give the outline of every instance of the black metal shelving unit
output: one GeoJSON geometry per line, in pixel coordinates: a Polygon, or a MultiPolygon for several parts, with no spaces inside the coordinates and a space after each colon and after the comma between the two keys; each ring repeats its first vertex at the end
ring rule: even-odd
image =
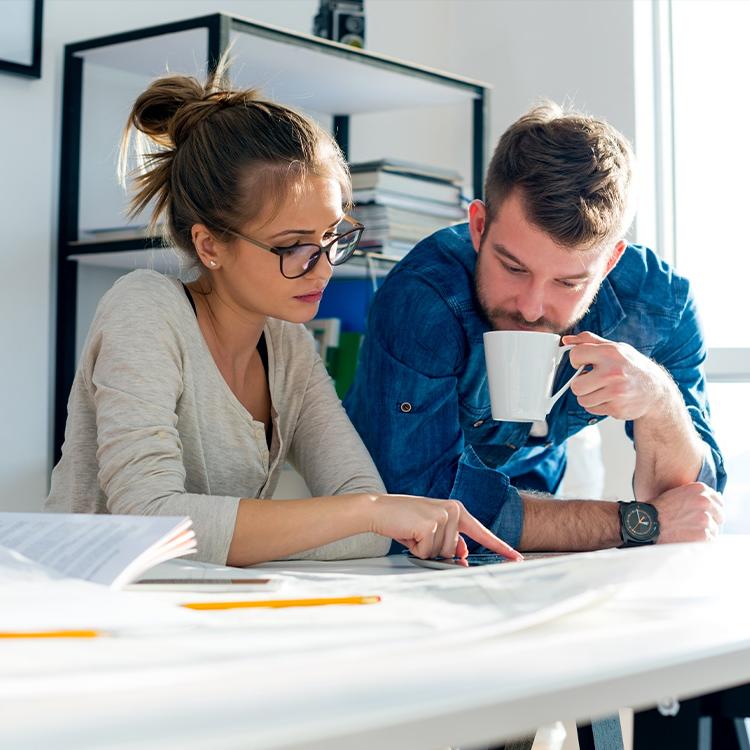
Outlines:
{"type": "Polygon", "coordinates": [[[107,241],[81,241],[79,220],[81,201],[84,112],[96,110],[96,104],[85,100],[86,69],[88,64],[127,70],[131,65],[145,75],[146,59],[153,59],[158,68],[148,71],[150,78],[164,72],[165,59],[159,58],[162,51],[179,44],[180,34],[199,32],[204,53],[186,49],[181,54],[199,60],[205,69],[211,69],[231,44],[232,78],[241,86],[273,83],[272,98],[304,110],[306,101],[314,103],[314,113],[330,115],[332,131],[345,155],[349,154],[351,118],[357,114],[466,103],[470,109],[471,183],[475,195],[481,196],[484,166],[487,155],[488,88],[487,84],[311,36],[225,14],[214,14],[79,42],[66,46],[64,67],[57,276],[54,442],[54,460],[58,459],[64,435],[67,401],[76,367],[76,320],[79,264],[142,250],[157,250],[162,246],[159,238],[114,239],[107,241]]]}

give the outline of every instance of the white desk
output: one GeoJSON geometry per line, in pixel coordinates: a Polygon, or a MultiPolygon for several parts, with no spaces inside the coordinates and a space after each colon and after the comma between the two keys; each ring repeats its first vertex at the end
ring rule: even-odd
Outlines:
{"type": "MultiPolygon", "coordinates": [[[[268,615],[276,647],[266,647],[254,628],[230,628],[209,620],[197,631],[78,641],[0,642],[0,747],[15,750],[109,748],[209,749],[240,748],[381,748],[413,750],[486,743],[533,732],[536,727],[560,718],[584,720],[614,712],[619,706],[648,707],[667,696],[687,697],[750,681],[750,607],[745,580],[750,566],[750,539],[734,537],[713,546],[680,546],[604,552],[503,567],[498,573],[510,581],[532,573],[537,583],[526,594],[530,612],[559,565],[580,565],[593,578],[638,570],[633,582],[575,612],[503,635],[477,632],[462,619],[437,632],[407,635],[376,606],[348,607],[346,616],[353,619],[346,642],[331,643],[325,636],[330,610],[275,610],[268,615]],[[280,642],[289,645],[286,653],[277,649],[280,642]],[[710,580],[722,574],[715,587],[710,580]]],[[[377,575],[390,566],[404,573],[406,561],[362,561],[332,568],[349,572],[351,578],[337,578],[325,564],[298,564],[300,590],[314,586],[333,592],[396,590],[396,578],[377,575]]],[[[415,581],[411,576],[397,576],[402,582],[415,581]]],[[[442,570],[421,575],[444,576],[442,570]]]]}

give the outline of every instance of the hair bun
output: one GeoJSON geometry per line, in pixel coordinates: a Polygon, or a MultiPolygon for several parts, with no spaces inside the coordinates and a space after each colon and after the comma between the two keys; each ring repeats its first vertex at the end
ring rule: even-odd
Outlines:
{"type": "Polygon", "coordinates": [[[215,89],[212,84],[201,90],[200,96],[189,101],[185,101],[175,112],[169,124],[169,136],[175,147],[179,146],[200,123],[210,116],[222,110],[240,104],[247,104],[255,98],[253,91],[232,91],[224,89],[215,89]]]}
{"type": "Polygon", "coordinates": [[[169,148],[175,148],[185,141],[194,128],[207,117],[223,109],[240,104],[245,105],[258,100],[258,90],[241,90],[235,91],[222,87],[222,70],[217,70],[204,85],[194,78],[180,75],[165,76],[154,81],[136,101],[131,114],[131,124],[159,145],[169,148]]]}
{"type": "Polygon", "coordinates": [[[186,76],[171,75],[157,79],[138,97],[132,109],[130,121],[133,126],[160,145],[169,148],[176,146],[182,140],[175,128],[176,121],[183,120],[177,115],[187,107],[191,107],[202,102],[206,93],[204,88],[196,79],[186,76]]]}

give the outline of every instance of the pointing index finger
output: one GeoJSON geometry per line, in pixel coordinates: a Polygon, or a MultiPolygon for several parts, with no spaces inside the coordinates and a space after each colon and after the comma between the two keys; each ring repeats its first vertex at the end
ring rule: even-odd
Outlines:
{"type": "Polygon", "coordinates": [[[511,560],[523,560],[523,555],[506,543],[501,540],[463,508],[459,524],[459,531],[466,534],[484,547],[511,560]]]}

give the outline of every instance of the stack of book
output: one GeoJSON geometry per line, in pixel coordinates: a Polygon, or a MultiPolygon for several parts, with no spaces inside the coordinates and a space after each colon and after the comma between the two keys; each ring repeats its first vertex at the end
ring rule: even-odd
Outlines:
{"type": "Polygon", "coordinates": [[[353,214],[366,228],[360,246],[364,249],[402,258],[417,242],[441,228],[465,219],[466,212],[463,206],[461,191],[462,177],[456,171],[391,159],[351,164],[354,209],[353,214]]]}

